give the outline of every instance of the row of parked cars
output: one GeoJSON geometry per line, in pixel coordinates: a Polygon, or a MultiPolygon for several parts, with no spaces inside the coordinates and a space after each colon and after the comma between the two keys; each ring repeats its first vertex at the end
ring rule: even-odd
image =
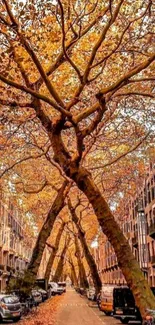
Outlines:
{"type": "Polygon", "coordinates": [[[18,290],[11,292],[11,294],[4,293],[0,293],[0,321],[11,320],[14,322],[16,322],[20,320],[21,316],[27,314],[33,307],[37,306],[44,301],[52,296],[66,292],[66,283],[64,282],[57,282],[59,283],[52,282],[48,283],[48,286],[44,279],[39,279],[36,283],[34,289],[32,289],[29,295],[23,295],[23,293],[18,290]]]}
{"type": "MultiPolygon", "coordinates": [[[[104,314],[108,316],[112,316],[117,319],[119,319],[122,323],[123,324],[128,324],[130,320],[131,321],[138,321],[142,322],[141,317],[139,310],[136,305],[135,302],[133,295],[129,287],[125,286],[118,286],[114,285],[104,284],[102,287],[101,292],[96,296],[94,287],[90,287],[86,292],[87,297],[89,300],[96,301],[100,310],[104,312],[104,314]]],[[[149,321],[153,318],[152,314],[154,313],[155,315],[155,311],[148,311],[148,317],[149,321]]],[[[151,288],[154,295],[155,295],[155,288],[151,288]]],[[[80,288],[79,292],[82,294],[82,288],[80,288]]],[[[147,319],[145,324],[155,324],[153,323],[147,323],[147,319]]]]}

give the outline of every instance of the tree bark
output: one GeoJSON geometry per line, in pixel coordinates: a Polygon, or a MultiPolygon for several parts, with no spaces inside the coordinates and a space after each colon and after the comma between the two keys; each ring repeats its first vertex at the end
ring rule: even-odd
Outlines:
{"type": "Polygon", "coordinates": [[[75,210],[72,205],[70,200],[68,200],[68,205],[70,213],[71,213],[72,219],[75,224],[78,231],[78,236],[80,240],[85,256],[86,259],[89,266],[93,281],[96,293],[97,295],[100,291],[102,286],[102,283],[98,273],[97,266],[93,257],[86,242],[85,233],[81,227],[79,223],[79,220],[76,214],[75,210]]]}
{"type": "Polygon", "coordinates": [[[84,266],[82,261],[80,248],[79,246],[78,239],[75,235],[75,239],[76,255],[78,263],[79,271],[79,277],[80,287],[84,288],[85,289],[89,287],[89,285],[86,274],[84,266]]]}
{"type": "Polygon", "coordinates": [[[63,271],[64,262],[66,251],[67,251],[70,239],[70,237],[65,244],[65,245],[62,251],[57,267],[54,275],[52,280],[53,282],[57,282],[59,281],[63,271]]]}
{"type": "Polygon", "coordinates": [[[62,186],[58,192],[56,197],[49,212],[45,222],[44,223],[41,229],[36,242],[31,259],[30,263],[27,270],[27,274],[35,281],[41,261],[43,252],[48,238],[49,237],[56,218],[59,213],[64,206],[65,192],[66,187],[67,185],[67,181],[64,181],[63,185],[62,186]]]}
{"type": "Polygon", "coordinates": [[[115,220],[113,215],[107,203],[103,197],[99,190],[95,184],[90,173],[86,169],[81,167],[75,173],[71,173],[70,177],[75,181],[78,187],[87,197],[93,208],[103,232],[107,237],[109,241],[112,245],[115,251],[118,260],[118,264],[122,271],[128,285],[132,291],[136,302],[136,304],[140,311],[142,318],[146,316],[146,308],[155,309],[155,301],[154,296],[140,268],[138,263],[135,258],[132,252],[129,244],[127,240],[123,234],[119,226],[115,220]]]}
{"type": "Polygon", "coordinates": [[[77,288],[78,284],[78,281],[75,269],[73,262],[72,264],[72,268],[71,273],[74,283],[74,284],[77,288]]]}
{"type": "Polygon", "coordinates": [[[107,203],[98,188],[94,182],[90,172],[85,168],[80,166],[81,154],[80,146],[83,144],[80,131],[77,137],[77,141],[78,153],[76,157],[71,157],[65,147],[61,135],[61,128],[57,123],[57,128],[53,129],[52,138],[52,145],[54,152],[54,158],[59,164],[66,174],[69,177],[75,182],[80,190],[85,194],[92,206],[96,215],[103,232],[107,237],[109,241],[113,247],[117,257],[119,267],[120,267],[128,285],[132,291],[135,299],[136,304],[140,311],[142,318],[144,318],[147,314],[146,309],[155,309],[155,299],[153,294],[144,275],[140,269],[139,265],[134,256],[132,252],[129,244],[119,226],[115,220],[113,215],[107,203]]]}
{"type": "Polygon", "coordinates": [[[48,282],[50,278],[50,275],[53,264],[54,260],[59,247],[59,243],[65,226],[65,224],[63,221],[62,225],[61,225],[56,238],[55,244],[53,248],[53,250],[50,255],[47,265],[45,273],[45,280],[46,278],[48,282]]]}

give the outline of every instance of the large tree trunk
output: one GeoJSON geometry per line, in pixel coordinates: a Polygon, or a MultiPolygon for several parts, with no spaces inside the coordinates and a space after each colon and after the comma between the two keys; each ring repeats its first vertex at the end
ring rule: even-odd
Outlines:
{"type": "Polygon", "coordinates": [[[82,261],[80,248],[79,246],[78,239],[75,235],[75,241],[76,253],[75,253],[77,258],[79,270],[79,277],[80,287],[86,288],[85,289],[89,287],[89,285],[86,274],[84,266],[82,261]]]}
{"type": "Polygon", "coordinates": [[[76,273],[74,264],[72,258],[71,260],[71,256],[69,259],[69,263],[71,266],[71,280],[74,280],[71,282],[74,282],[74,284],[77,288],[78,284],[78,280],[77,275],[76,273]]]}
{"type": "Polygon", "coordinates": [[[75,269],[73,262],[72,265],[71,275],[73,279],[74,284],[77,288],[78,284],[78,281],[75,269]]]}
{"type": "Polygon", "coordinates": [[[107,203],[98,188],[95,184],[91,175],[88,170],[80,166],[80,152],[81,154],[80,147],[83,143],[80,131],[78,134],[78,139],[77,146],[78,144],[79,155],[73,159],[73,157],[71,158],[64,145],[61,135],[61,129],[57,123],[57,127],[53,131],[51,139],[52,145],[54,152],[54,158],[56,162],[58,162],[63,169],[67,176],[74,180],[78,187],[87,197],[93,208],[103,232],[107,237],[109,241],[112,245],[115,251],[117,258],[119,267],[120,267],[128,285],[131,289],[133,293],[137,307],[138,307],[143,318],[146,316],[146,308],[155,309],[155,299],[153,294],[140,268],[138,263],[133,255],[129,244],[119,226],[115,220],[113,215],[107,203]]]}
{"type": "Polygon", "coordinates": [[[63,207],[64,205],[65,194],[65,189],[67,185],[67,181],[64,181],[63,185],[62,186],[58,192],[56,197],[49,212],[45,222],[44,223],[41,229],[36,242],[31,259],[30,263],[27,270],[27,274],[35,281],[38,271],[41,261],[43,253],[46,243],[47,240],[50,235],[52,229],[56,218],[59,213],[63,207]]]}
{"type": "Polygon", "coordinates": [[[72,218],[73,222],[74,222],[78,231],[78,236],[80,240],[85,256],[86,259],[89,266],[93,281],[96,292],[97,295],[100,291],[102,286],[102,283],[98,273],[97,266],[93,257],[86,242],[85,233],[81,227],[79,223],[79,220],[76,214],[75,210],[72,205],[70,200],[68,200],[68,205],[72,218]]]}
{"type": "Polygon", "coordinates": [[[109,241],[112,245],[115,251],[117,258],[119,267],[120,267],[126,280],[128,285],[131,289],[133,293],[136,303],[140,310],[142,317],[146,316],[146,308],[155,309],[155,301],[154,296],[135,258],[132,252],[129,244],[127,240],[123,234],[119,226],[115,220],[113,215],[109,207],[96,185],[95,185],[90,173],[84,168],[80,168],[70,175],[74,180],[79,188],[87,197],[89,201],[92,205],[99,222],[104,234],[106,235],[109,241]]]}
{"type": "Polygon", "coordinates": [[[59,281],[63,271],[64,261],[67,249],[68,249],[68,244],[69,246],[70,237],[66,242],[61,254],[56,270],[52,280],[53,282],[57,282],[59,281]]]}
{"type": "Polygon", "coordinates": [[[63,221],[62,225],[61,225],[56,238],[55,245],[54,244],[53,249],[50,255],[47,265],[45,273],[45,280],[46,278],[48,282],[49,280],[51,271],[55,257],[59,247],[59,243],[65,226],[65,224],[63,221]]]}

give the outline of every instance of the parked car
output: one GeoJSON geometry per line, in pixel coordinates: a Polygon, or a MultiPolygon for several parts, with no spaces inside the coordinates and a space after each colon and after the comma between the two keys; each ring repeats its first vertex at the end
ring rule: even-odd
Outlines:
{"type": "Polygon", "coordinates": [[[87,297],[89,300],[96,301],[96,298],[95,287],[89,287],[87,290],[87,297]]]}
{"type": "Polygon", "coordinates": [[[61,286],[60,286],[55,282],[50,282],[49,284],[51,287],[51,294],[53,295],[57,295],[58,294],[59,295],[63,293],[64,292],[64,288],[61,286]]]}
{"type": "Polygon", "coordinates": [[[58,282],[58,287],[60,291],[61,289],[63,294],[64,293],[66,292],[66,282],[58,282]]]}
{"type": "Polygon", "coordinates": [[[96,299],[97,304],[100,310],[101,297],[101,291],[100,291],[97,296],[96,299]]]}
{"type": "Polygon", "coordinates": [[[35,289],[41,294],[42,298],[42,302],[44,302],[47,298],[48,300],[48,292],[46,290],[39,288],[35,289]]]}
{"type": "Polygon", "coordinates": [[[16,296],[4,294],[0,294],[0,320],[12,320],[15,322],[19,320],[20,320],[21,316],[21,305],[19,301],[19,298],[16,296]]]}
{"type": "Polygon", "coordinates": [[[131,320],[141,320],[141,316],[137,307],[136,307],[134,298],[132,293],[130,289],[126,286],[121,286],[123,287],[114,288],[113,295],[113,307],[114,311],[113,316],[118,319],[124,324],[126,324],[131,320]]]}
{"type": "Polygon", "coordinates": [[[48,280],[44,278],[40,278],[36,280],[35,285],[37,288],[37,289],[41,289],[46,291],[47,292],[47,296],[49,296],[46,298],[50,298],[51,296],[51,288],[49,284],[48,285],[48,280]]]}
{"type": "Polygon", "coordinates": [[[86,295],[86,289],[82,287],[79,288],[79,293],[82,295],[86,295]]]}
{"type": "Polygon", "coordinates": [[[147,314],[143,322],[143,325],[155,325],[155,310],[153,310],[147,309],[147,314]]]}
{"type": "Polygon", "coordinates": [[[76,292],[79,293],[80,289],[79,287],[74,287],[76,292]]]}
{"type": "Polygon", "coordinates": [[[40,292],[38,290],[34,289],[31,291],[31,295],[36,305],[39,305],[42,301],[42,296],[40,292]]]}
{"type": "Polygon", "coordinates": [[[100,310],[104,312],[106,316],[107,315],[111,315],[113,312],[113,291],[115,287],[114,285],[106,284],[102,286],[100,298],[100,302],[99,306],[100,310]]]}
{"type": "MultiPolygon", "coordinates": [[[[126,324],[130,321],[132,320],[141,321],[141,316],[138,307],[136,307],[135,301],[131,290],[126,286],[119,286],[121,287],[114,288],[113,295],[113,316],[118,319],[124,324],[126,324]]],[[[153,324],[150,320],[153,319],[151,312],[150,312],[144,324],[149,324],[149,325],[153,324]],[[148,323],[147,322],[148,319],[148,323]]],[[[151,288],[154,295],[155,295],[155,288],[151,288]]]]}

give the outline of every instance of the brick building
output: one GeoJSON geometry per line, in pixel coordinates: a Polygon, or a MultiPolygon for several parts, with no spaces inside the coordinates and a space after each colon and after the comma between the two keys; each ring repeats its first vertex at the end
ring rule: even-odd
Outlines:
{"type": "Polygon", "coordinates": [[[7,283],[8,277],[15,276],[19,273],[21,273],[26,269],[31,256],[33,247],[34,239],[28,235],[27,225],[26,225],[25,221],[16,208],[12,205],[10,201],[5,199],[5,204],[3,199],[0,202],[0,292],[6,289],[5,288],[7,283]]]}
{"type": "MultiPolygon", "coordinates": [[[[128,240],[132,250],[135,256],[138,261],[141,268],[147,278],[150,285],[155,287],[155,163],[151,163],[146,177],[141,188],[137,189],[137,192],[135,196],[125,200],[124,207],[124,215],[121,219],[120,226],[122,229],[124,234],[128,240]]],[[[118,266],[117,259],[114,251],[111,245],[105,236],[101,233],[98,240],[98,246],[95,252],[95,258],[101,278],[103,283],[121,284],[125,284],[125,280],[121,271],[118,266]]]]}

